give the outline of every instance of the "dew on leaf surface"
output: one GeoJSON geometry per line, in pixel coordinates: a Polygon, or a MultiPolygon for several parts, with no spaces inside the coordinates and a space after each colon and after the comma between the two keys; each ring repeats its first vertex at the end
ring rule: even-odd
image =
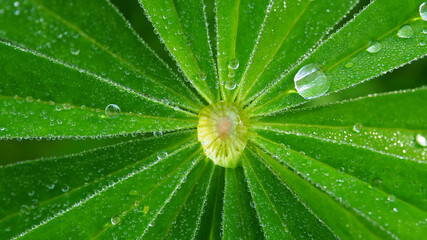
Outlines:
{"type": "Polygon", "coordinates": [[[205,72],[201,70],[198,72],[198,79],[202,81],[206,80],[207,76],[205,72]]]}
{"type": "Polygon", "coordinates": [[[143,212],[145,216],[147,214],[149,210],[149,206],[147,204],[145,207],[144,205],[143,212]]]}
{"type": "Polygon", "coordinates": [[[71,54],[74,55],[78,55],[80,52],[80,50],[75,48],[71,48],[71,54]]]}
{"type": "Polygon", "coordinates": [[[157,154],[157,158],[160,160],[166,158],[168,155],[169,154],[165,151],[159,151],[157,154]]]}
{"type": "Polygon", "coordinates": [[[235,89],[237,85],[235,80],[233,79],[235,78],[228,78],[225,85],[228,90],[233,90],[235,89]]]}
{"type": "Polygon", "coordinates": [[[105,109],[105,114],[109,117],[113,118],[118,116],[120,112],[120,107],[115,104],[109,104],[105,109]]]}
{"type": "Polygon", "coordinates": [[[238,68],[239,66],[239,61],[237,59],[233,59],[229,61],[229,65],[228,66],[229,68],[234,70],[238,68]]]}
{"type": "Polygon", "coordinates": [[[120,216],[115,216],[111,218],[111,223],[112,225],[116,225],[120,223],[121,219],[120,216]]]}
{"type": "Polygon", "coordinates": [[[419,12],[422,19],[422,20],[427,21],[427,2],[425,2],[421,4],[419,8],[419,12]]]}
{"type": "Polygon", "coordinates": [[[409,25],[405,25],[401,27],[398,31],[397,36],[401,38],[411,38],[413,36],[414,32],[411,26],[409,25]]]}
{"type": "Polygon", "coordinates": [[[371,53],[375,53],[379,52],[382,48],[382,47],[381,43],[374,41],[376,42],[371,42],[369,47],[367,49],[368,52],[371,53]]]}
{"type": "Polygon", "coordinates": [[[353,131],[359,133],[361,130],[362,132],[363,127],[364,126],[360,123],[356,123],[353,127],[353,131]]]}
{"type": "Polygon", "coordinates": [[[324,73],[319,69],[319,65],[315,64],[308,64],[300,69],[297,73],[294,78],[295,87],[298,93],[305,99],[310,99],[322,96],[328,91],[330,87],[330,83],[324,73]]]}
{"type": "Polygon", "coordinates": [[[416,140],[417,144],[421,146],[422,147],[427,147],[427,141],[426,137],[421,134],[417,134],[416,136],[416,140]]]}

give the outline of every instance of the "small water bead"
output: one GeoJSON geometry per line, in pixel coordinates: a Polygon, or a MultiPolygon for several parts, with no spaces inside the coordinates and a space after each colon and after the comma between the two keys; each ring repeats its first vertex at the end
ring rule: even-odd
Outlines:
{"type": "Polygon", "coordinates": [[[207,76],[205,72],[201,70],[198,72],[198,79],[202,81],[206,80],[207,76]]]}
{"type": "Polygon", "coordinates": [[[159,151],[157,154],[158,161],[159,160],[161,160],[167,157],[168,155],[169,154],[165,151],[159,151]]]}
{"type": "Polygon", "coordinates": [[[226,82],[225,87],[229,90],[233,90],[235,89],[237,85],[235,80],[233,79],[235,78],[228,78],[226,82]]]}
{"type": "Polygon", "coordinates": [[[305,99],[310,99],[322,96],[329,90],[330,86],[330,82],[324,74],[320,69],[319,65],[315,64],[308,64],[300,69],[294,77],[294,81],[295,87],[298,93],[305,99]]]}
{"type": "Polygon", "coordinates": [[[14,7],[19,7],[20,3],[17,1],[15,2],[14,3],[14,7]]]}
{"type": "Polygon", "coordinates": [[[69,186],[68,185],[64,185],[61,189],[62,192],[68,192],[69,190],[69,186]]]}
{"type": "Polygon", "coordinates": [[[426,137],[421,134],[417,134],[416,137],[416,141],[419,146],[423,147],[427,147],[427,141],[426,137]]]}
{"type": "Polygon", "coordinates": [[[121,220],[120,216],[115,216],[111,218],[111,223],[112,225],[116,225],[120,223],[121,221],[121,220]]]}
{"type": "Polygon", "coordinates": [[[353,131],[359,133],[362,131],[363,127],[364,126],[360,123],[356,123],[353,127],[353,131]]]}
{"type": "Polygon", "coordinates": [[[371,53],[375,53],[379,52],[382,48],[382,47],[381,43],[380,43],[376,41],[375,42],[371,42],[369,48],[368,46],[367,51],[371,53]]]}
{"type": "Polygon", "coordinates": [[[145,207],[144,205],[143,212],[145,216],[147,214],[149,210],[149,206],[146,205],[145,207]]]}
{"type": "Polygon", "coordinates": [[[411,38],[413,36],[414,32],[411,26],[409,25],[405,25],[401,27],[398,31],[397,36],[401,38],[411,38]]]}
{"type": "Polygon", "coordinates": [[[80,52],[80,50],[75,48],[71,48],[71,54],[74,55],[78,55],[80,52]]]}
{"type": "Polygon", "coordinates": [[[422,20],[427,21],[427,2],[425,2],[421,4],[419,8],[419,12],[422,19],[422,20]]]}
{"type": "Polygon", "coordinates": [[[354,66],[355,65],[351,62],[349,62],[346,64],[345,65],[346,68],[350,68],[354,66]]]}
{"type": "Polygon", "coordinates": [[[389,195],[387,198],[388,201],[393,202],[397,199],[396,198],[394,195],[389,195]]]}
{"type": "Polygon", "coordinates": [[[118,116],[120,113],[120,108],[115,104],[109,104],[105,109],[105,114],[109,117],[113,118],[118,116]]]}
{"type": "Polygon", "coordinates": [[[379,178],[374,178],[372,181],[371,185],[376,188],[381,187],[383,183],[383,180],[379,178]]]}
{"type": "Polygon", "coordinates": [[[228,66],[229,68],[234,70],[238,68],[239,66],[239,61],[237,59],[233,59],[229,61],[229,65],[228,66]]]}

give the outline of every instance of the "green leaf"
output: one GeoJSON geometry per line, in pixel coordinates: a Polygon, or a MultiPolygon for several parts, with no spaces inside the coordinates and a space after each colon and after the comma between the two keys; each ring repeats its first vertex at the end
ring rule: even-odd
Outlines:
{"type": "Polygon", "coordinates": [[[222,227],[223,231],[222,235],[223,239],[263,239],[263,234],[255,210],[252,206],[253,205],[247,184],[245,181],[245,176],[242,168],[236,168],[232,169],[228,168],[225,171],[225,187],[224,194],[223,223],[222,227]]]}
{"type": "Polygon", "coordinates": [[[248,65],[244,72],[243,78],[239,88],[237,99],[245,105],[265,87],[272,83],[283,75],[287,73],[289,68],[293,66],[298,59],[309,51],[321,38],[325,36],[342,17],[347,12],[354,6],[357,1],[350,0],[321,1],[303,0],[301,1],[275,1],[269,10],[269,16],[265,19],[262,32],[260,34],[248,65]]]}
{"type": "Polygon", "coordinates": [[[209,104],[219,99],[218,90],[218,84],[216,80],[216,70],[213,58],[213,54],[209,42],[209,36],[207,26],[205,9],[203,2],[199,0],[175,0],[159,1],[139,0],[145,10],[147,15],[164,43],[185,75],[196,89],[209,104]]]}
{"type": "Polygon", "coordinates": [[[356,215],[344,206],[337,204],[335,200],[329,197],[328,194],[308,182],[302,177],[288,168],[284,167],[280,162],[258,149],[256,149],[257,154],[264,159],[265,163],[269,166],[274,173],[279,176],[280,180],[285,183],[296,193],[297,193],[299,198],[304,201],[306,205],[310,207],[313,212],[342,239],[351,239],[356,237],[364,239],[380,239],[379,236],[375,235],[368,226],[365,225],[361,219],[355,216],[356,215]]]}
{"type": "Polygon", "coordinates": [[[0,50],[3,54],[0,58],[0,70],[3,74],[2,87],[0,91],[0,100],[2,117],[0,121],[0,138],[31,137],[47,137],[58,136],[62,137],[112,135],[125,133],[166,130],[195,127],[197,120],[193,114],[140,95],[132,90],[84,71],[79,71],[63,64],[47,58],[36,53],[0,43],[0,50]],[[111,103],[119,107],[120,113],[111,112],[108,107],[111,103]],[[22,69],[21,65],[33,67],[22,69]]]}
{"type": "Polygon", "coordinates": [[[6,0],[0,2],[0,8],[5,10],[0,16],[1,27],[0,39],[16,42],[21,46],[31,49],[66,63],[76,68],[90,72],[124,86],[132,89],[140,94],[148,94],[159,100],[166,99],[172,104],[194,111],[200,110],[200,102],[183,83],[176,74],[171,71],[137,35],[128,23],[108,1],[94,1],[74,0],[68,3],[58,0],[40,0],[22,1],[6,0]]]}
{"type": "Polygon", "coordinates": [[[188,239],[193,238],[200,223],[203,208],[206,202],[206,196],[215,168],[213,162],[206,158],[203,164],[199,164],[189,175],[177,193],[166,206],[162,210],[165,214],[160,215],[149,229],[141,236],[148,239],[163,238],[169,238],[188,239]]]}
{"type": "Polygon", "coordinates": [[[420,17],[419,8],[423,0],[402,1],[398,0],[378,0],[373,2],[341,29],[325,41],[311,54],[287,73],[271,87],[264,89],[262,93],[247,109],[255,116],[268,114],[282,110],[306,101],[295,90],[294,77],[301,68],[310,64],[318,64],[322,66],[320,70],[325,74],[327,80],[330,85],[328,93],[338,91],[385,73],[426,55],[427,49],[422,43],[427,36],[423,33],[426,23],[420,17]],[[412,33],[406,37],[399,36],[399,32],[403,28],[412,33]],[[379,44],[374,49],[368,50],[375,43],[379,44]]]}
{"type": "Polygon", "coordinates": [[[139,236],[155,219],[161,210],[182,184],[189,173],[200,161],[200,145],[187,139],[194,136],[192,132],[168,135],[160,139],[144,139],[132,141],[68,157],[44,159],[5,166],[0,168],[0,174],[3,181],[0,190],[2,197],[1,209],[0,232],[2,236],[11,237],[15,234],[32,239],[37,238],[58,238],[71,237],[80,238],[103,237],[110,238],[116,234],[121,234],[125,231],[132,236],[139,236]],[[136,229],[128,229],[133,221],[138,221],[140,226],[136,229]],[[91,221],[91,226],[86,225],[91,221]],[[174,145],[169,144],[174,141],[174,145]]]}
{"type": "MultiPolygon", "coordinates": [[[[427,199],[423,184],[427,181],[427,167],[425,159],[426,150],[416,140],[417,134],[424,134],[427,116],[421,107],[427,98],[427,88],[421,89],[384,94],[308,109],[301,109],[258,119],[254,127],[255,132],[251,140],[259,145],[272,156],[280,161],[279,165],[270,160],[268,162],[282,177],[285,182],[293,182],[296,193],[302,189],[297,183],[301,181],[280,165],[288,167],[343,206],[351,209],[350,214],[345,220],[348,225],[362,217],[361,225],[367,225],[370,230],[361,230],[362,234],[374,234],[380,237],[398,237],[423,236],[426,232],[422,226],[427,215],[427,199]]],[[[346,228],[321,211],[317,211],[322,219],[337,227],[346,234],[352,234],[346,228]]],[[[301,195],[309,197],[313,195],[304,191],[301,195]]],[[[310,200],[302,198],[310,205],[310,200]]],[[[322,197],[324,202],[331,202],[322,197]]],[[[316,209],[317,203],[312,203],[316,209]]]]}
{"type": "Polygon", "coordinates": [[[196,239],[220,239],[222,233],[221,229],[222,219],[223,199],[224,195],[224,168],[215,165],[215,171],[213,176],[207,201],[204,209],[204,213],[202,217],[200,222],[199,227],[197,234],[196,239]]]}
{"type": "Polygon", "coordinates": [[[262,164],[263,160],[257,157],[254,153],[247,151],[244,157],[243,165],[252,197],[255,203],[255,207],[259,216],[266,238],[271,239],[296,239],[294,238],[305,239],[311,238],[320,239],[332,239],[336,238],[335,234],[328,229],[312,212],[305,204],[298,199],[294,193],[289,190],[287,186],[282,183],[267,167],[262,164]]]}
{"type": "Polygon", "coordinates": [[[244,70],[248,63],[250,57],[251,51],[255,46],[266,16],[271,7],[272,1],[266,0],[259,1],[239,0],[218,0],[216,3],[216,16],[217,52],[218,80],[220,87],[222,99],[226,100],[231,98],[231,93],[233,93],[241,78],[244,70]]]}

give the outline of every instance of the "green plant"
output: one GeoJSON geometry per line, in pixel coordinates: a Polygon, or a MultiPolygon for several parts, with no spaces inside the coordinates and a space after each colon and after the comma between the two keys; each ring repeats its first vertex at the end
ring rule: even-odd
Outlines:
{"type": "Polygon", "coordinates": [[[203,0],[139,0],[180,70],[176,71],[163,62],[135,33],[113,5],[107,1],[3,0],[0,4],[0,113],[0,139],[36,138],[101,138],[109,136],[132,134],[132,140],[64,157],[39,159],[0,166],[0,238],[57,239],[147,239],[172,238],[279,239],[306,238],[421,239],[427,235],[427,169],[426,165],[427,87],[376,95],[315,107],[299,106],[308,100],[341,90],[383,74],[426,55],[427,51],[427,4],[419,0],[374,0],[352,18],[343,18],[358,2],[349,0],[324,1],[318,0],[278,1],[216,0],[216,28],[209,28],[203,0]]]}

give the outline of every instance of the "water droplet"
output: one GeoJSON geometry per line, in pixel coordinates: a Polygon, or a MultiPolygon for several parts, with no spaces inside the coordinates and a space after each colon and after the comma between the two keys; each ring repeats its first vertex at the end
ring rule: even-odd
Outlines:
{"type": "Polygon", "coordinates": [[[116,225],[120,223],[121,219],[120,216],[115,216],[111,218],[111,223],[112,225],[116,225]]]}
{"type": "Polygon", "coordinates": [[[158,161],[159,160],[166,158],[168,155],[169,154],[165,151],[159,151],[157,154],[158,161]]]}
{"type": "Polygon", "coordinates": [[[295,87],[297,91],[302,97],[306,99],[310,99],[322,96],[329,90],[330,83],[324,74],[319,68],[318,64],[308,64],[300,69],[297,73],[294,78],[295,87]]]}
{"type": "Polygon", "coordinates": [[[421,4],[419,8],[419,12],[422,19],[422,20],[427,21],[427,2],[425,2],[421,4]]]}
{"type": "Polygon", "coordinates": [[[398,212],[398,209],[397,208],[393,208],[394,213],[395,212],[398,212]]]}
{"type": "Polygon", "coordinates": [[[155,137],[159,137],[163,136],[163,132],[161,131],[157,131],[153,132],[153,134],[155,137]]]}
{"type": "Polygon", "coordinates": [[[396,198],[394,195],[389,195],[387,198],[388,201],[393,202],[397,199],[396,198]]]}
{"type": "Polygon", "coordinates": [[[413,36],[414,32],[411,26],[409,25],[405,25],[401,27],[398,31],[397,36],[401,38],[411,38],[413,36]]]}
{"type": "Polygon", "coordinates": [[[375,53],[379,52],[382,48],[382,47],[381,43],[380,43],[376,41],[372,42],[371,41],[369,48],[368,46],[367,51],[371,53],[375,53]]]}
{"type": "Polygon", "coordinates": [[[48,185],[47,186],[48,189],[53,189],[55,186],[53,183],[48,185]]]}
{"type": "Polygon", "coordinates": [[[229,90],[233,90],[235,89],[237,85],[234,79],[235,78],[228,78],[226,82],[225,87],[229,90]]]}
{"type": "Polygon", "coordinates": [[[427,28],[426,28],[424,29],[423,30],[423,34],[427,34],[427,28]]]}
{"type": "Polygon", "coordinates": [[[205,72],[201,70],[198,72],[198,79],[202,81],[206,80],[207,76],[205,72]]]}
{"type": "Polygon", "coordinates": [[[80,52],[80,50],[75,48],[71,48],[71,54],[74,55],[78,55],[80,52]]]}
{"type": "Polygon", "coordinates": [[[138,194],[138,191],[136,190],[131,190],[129,193],[129,195],[133,195],[134,196],[138,194]]]}
{"type": "Polygon", "coordinates": [[[19,7],[20,3],[17,1],[15,2],[14,3],[14,7],[19,7]]]}
{"type": "Polygon", "coordinates": [[[147,214],[149,210],[149,206],[147,204],[145,207],[144,205],[143,212],[145,216],[147,214]]]}
{"type": "Polygon", "coordinates": [[[383,180],[379,178],[373,178],[371,185],[376,188],[380,187],[383,183],[383,180]]]}
{"type": "Polygon", "coordinates": [[[227,66],[231,69],[235,69],[234,70],[238,68],[239,66],[239,61],[237,59],[233,59],[229,61],[229,65],[227,66]]]}
{"type": "Polygon", "coordinates": [[[16,16],[20,15],[20,10],[19,9],[14,12],[14,13],[16,16]]]}
{"type": "Polygon", "coordinates": [[[359,133],[361,130],[362,132],[363,127],[364,126],[360,123],[356,123],[353,127],[353,131],[359,133]]]}
{"type": "Polygon", "coordinates": [[[29,193],[28,191],[28,196],[32,196],[36,193],[34,191],[30,191],[29,193]]]}
{"type": "Polygon", "coordinates": [[[345,66],[346,68],[350,68],[353,67],[354,64],[352,62],[348,62],[345,66]]]}
{"type": "Polygon", "coordinates": [[[69,186],[67,185],[65,185],[61,188],[62,192],[68,192],[69,190],[69,186]]]}
{"type": "Polygon", "coordinates": [[[421,146],[422,147],[427,147],[427,141],[426,137],[421,134],[417,134],[416,136],[416,140],[417,144],[421,146]]]}
{"type": "Polygon", "coordinates": [[[115,104],[110,104],[105,108],[105,112],[107,116],[113,118],[118,116],[120,112],[120,108],[115,104]]]}

